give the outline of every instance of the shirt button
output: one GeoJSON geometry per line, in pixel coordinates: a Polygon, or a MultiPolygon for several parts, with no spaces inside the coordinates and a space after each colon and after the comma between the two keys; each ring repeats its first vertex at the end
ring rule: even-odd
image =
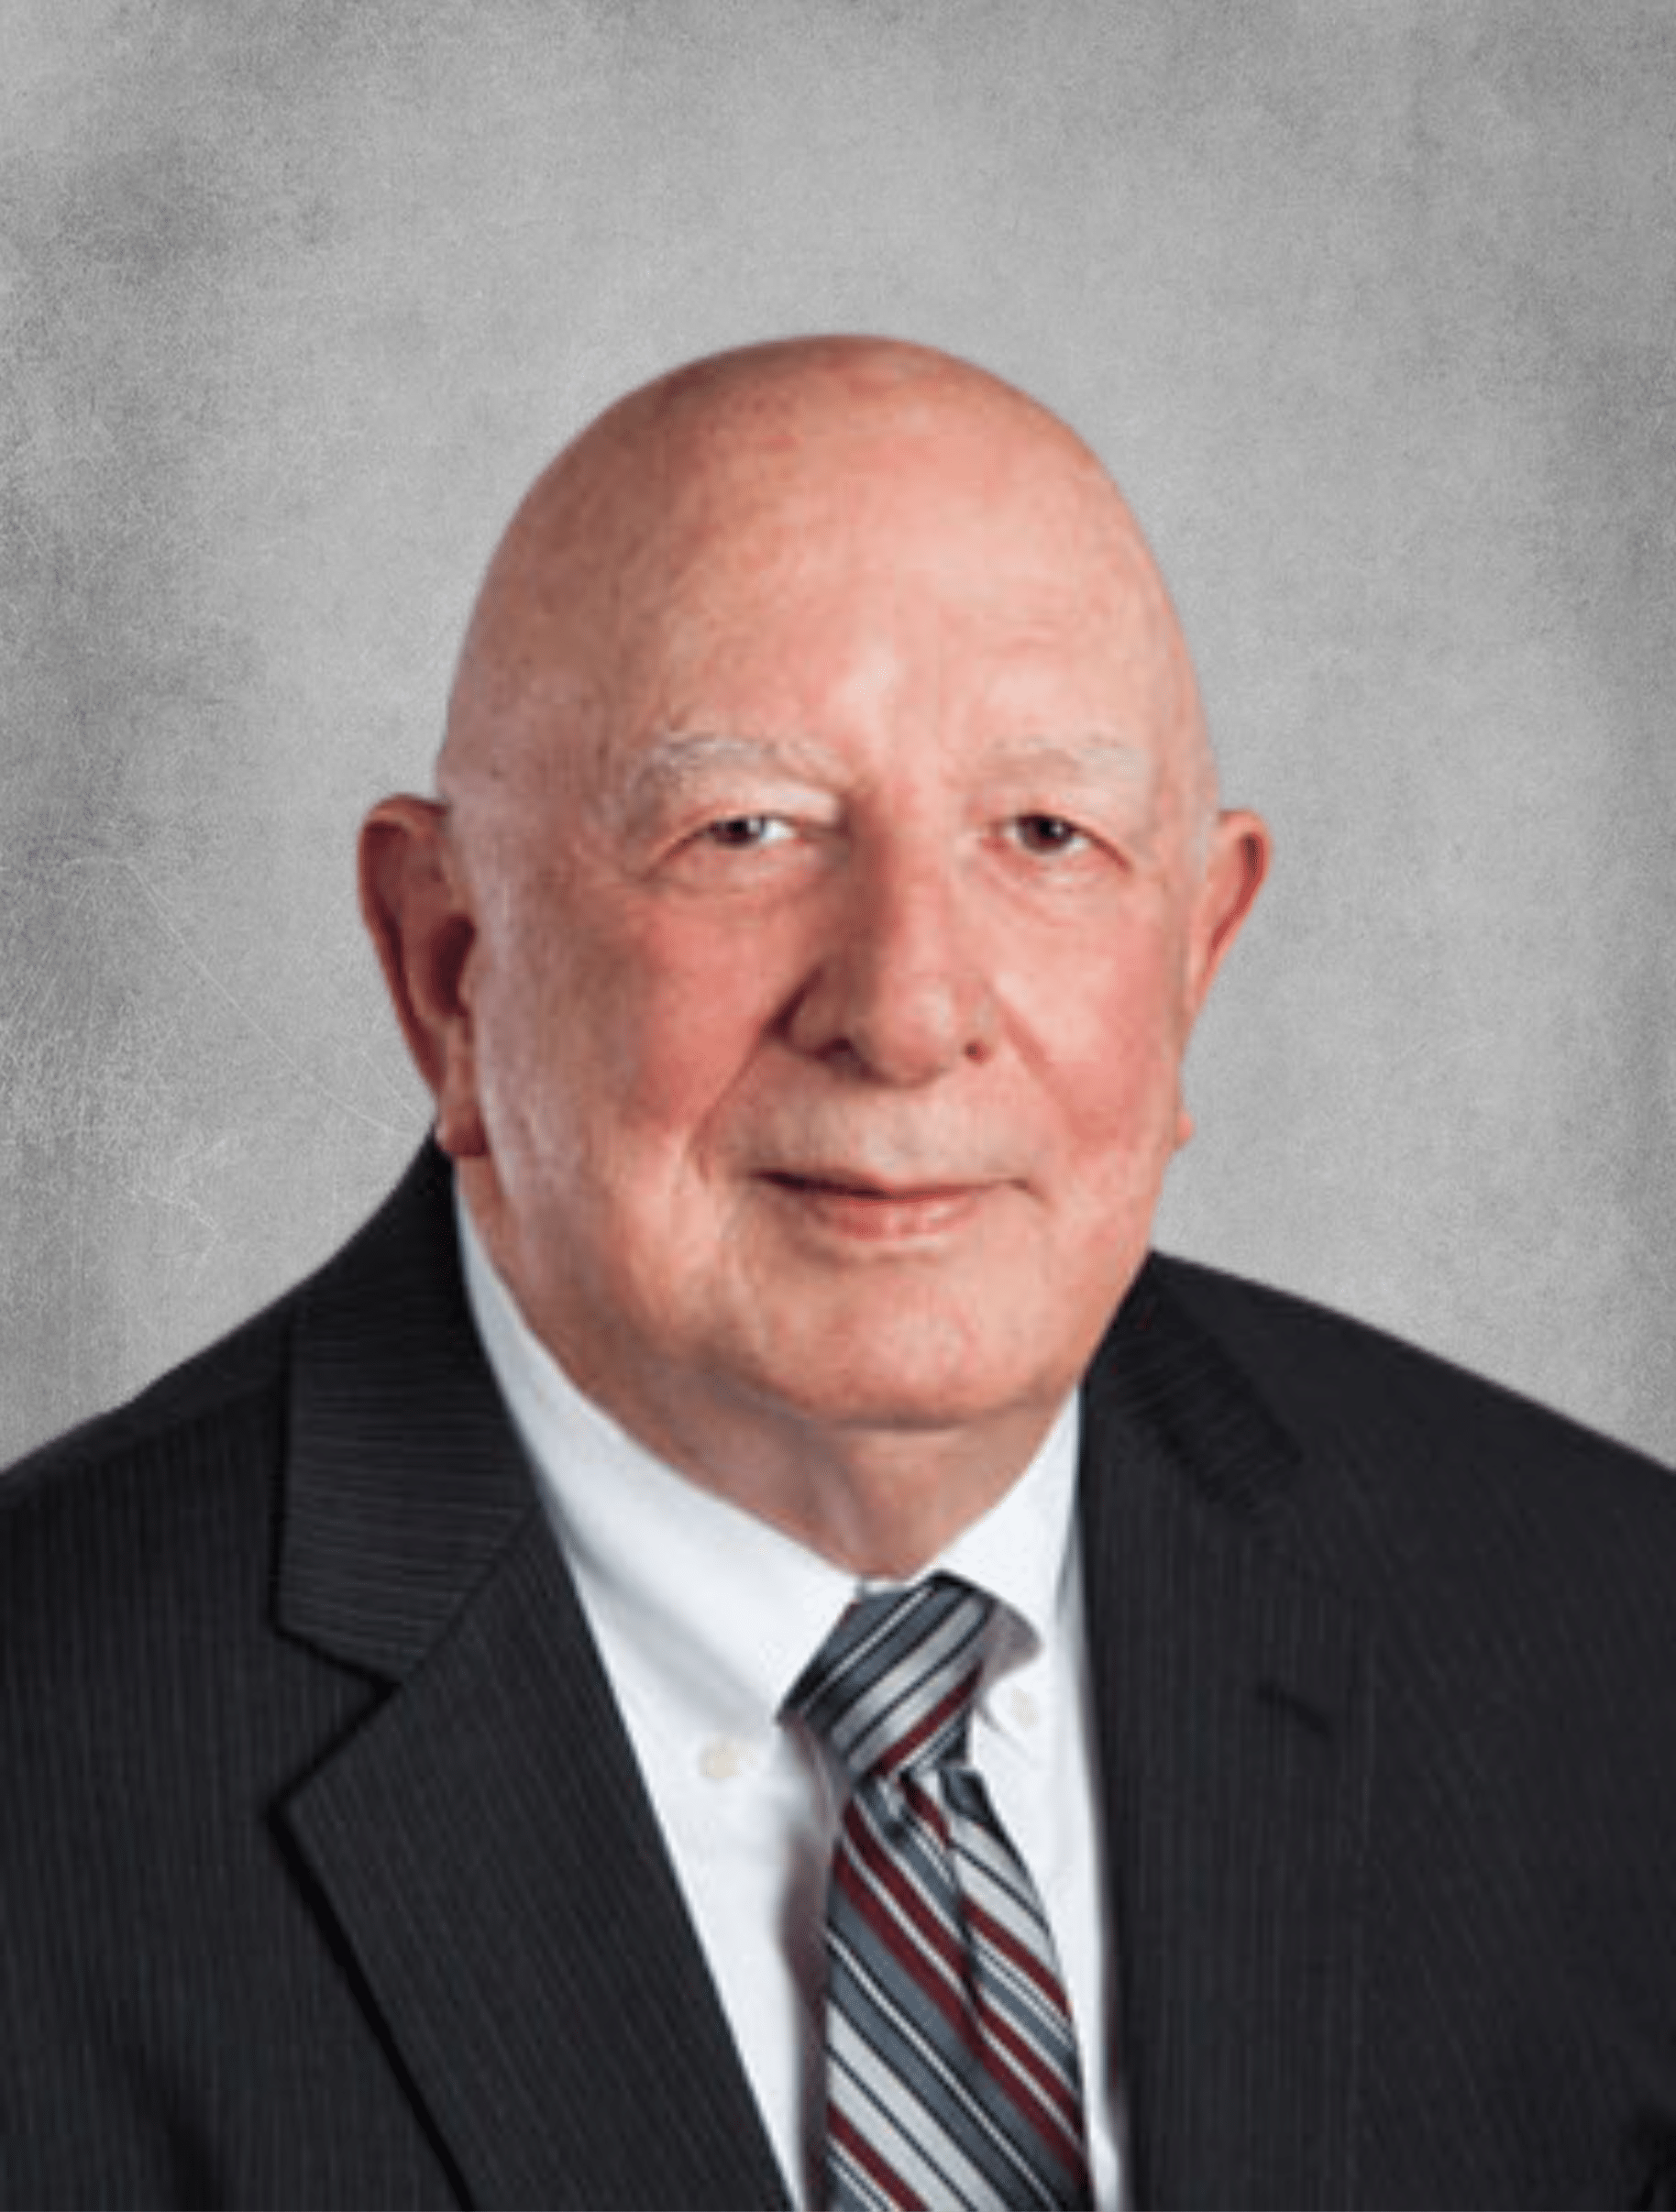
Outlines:
{"type": "Polygon", "coordinates": [[[700,1771],[706,1779],[720,1783],[736,1778],[744,1770],[747,1760],[746,1747],[735,1739],[721,1737],[710,1741],[702,1746],[699,1759],[700,1771]]]}
{"type": "Polygon", "coordinates": [[[1039,1718],[1039,1708],[1036,1700],[1029,1691],[1021,1688],[1016,1688],[1010,1692],[1009,1708],[1012,1719],[1019,1727],[1028,1730],[1034,1727],[1039,1718]]]}

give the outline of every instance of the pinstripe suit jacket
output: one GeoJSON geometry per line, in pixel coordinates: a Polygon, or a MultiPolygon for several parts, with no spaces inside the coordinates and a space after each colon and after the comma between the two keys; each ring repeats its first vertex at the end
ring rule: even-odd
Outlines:
{"type": "MultiPolygon", "coordinates": [[[[427,1152],[382,1214],[318,1278],[135,1403],[27,1461],[0,1486],[0,2190],[6,2203],[744,2206],[785,2195],[576,1600],[468,1324],[441,1161],[427,1152]]],[[[1351,1323],[1205,1271],[1154,1260],[1089,1371],[1081,1498],[1135,2191],[1144,2203],[1330,2205],[1669,2203],[1676,2156],[1676,1482],[1653,1466],[1351,1323]]]]}

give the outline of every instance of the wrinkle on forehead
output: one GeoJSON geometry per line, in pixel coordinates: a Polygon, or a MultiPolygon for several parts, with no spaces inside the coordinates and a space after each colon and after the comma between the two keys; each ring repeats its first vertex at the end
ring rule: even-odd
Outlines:
{"type": "MultiPolygon", "coordinates": [[[[617,402],[578,437],[535,483],[493,556],[462,648],[437,778],[467,830],[480,812],[528,806],[535,792],[602,760],[609,724],[694,574],[717,557],[749,579],[757,536],[785,518],[789,500],[888,501],[900,494],[890,457],[931,456],[930,485],[945,470],[950,492],[983,510],[1004,497],[1060,505],[1101,592],[1121,600],[1190,816],[1206,819],[1214,806],[1214,776],[1194,674],[1167,592],[1133,516],[1096,455],[1039,402],[978,369],[926,349],[875,339],[821,338],[753,347],[689,364],[617,402]]],[[[881,565],[890,562],[891,541],[881,530],[881,565]]]]}

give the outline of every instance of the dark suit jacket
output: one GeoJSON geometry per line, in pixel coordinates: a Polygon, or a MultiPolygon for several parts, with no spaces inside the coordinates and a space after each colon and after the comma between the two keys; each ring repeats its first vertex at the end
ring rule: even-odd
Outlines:
{"type": "MultiPolygon", "coordinates": [[[[750,2206],[784,2193],[569,1580],[468,1323],[441,1162],[427,1153],[381,1215],[314,1282],[137,1402],[28,1461],[0,1486],[0,2192],[7,2203],[750,2206]]],[[[1659,1469],[1386,1339],[1275,1294],[1161,1260],[1150,1262],[1089,1373],[1081,1500],[1134,2188],[1146,2203],[1522,2205],[1656,2201],[1676,2161],[1676,1484],[1659,1469]]]]}

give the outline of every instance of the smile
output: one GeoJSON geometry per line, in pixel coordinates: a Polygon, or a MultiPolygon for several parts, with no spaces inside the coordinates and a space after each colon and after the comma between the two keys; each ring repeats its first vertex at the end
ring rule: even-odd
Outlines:
{"type": "Polygon", "coordinates": [[[948,1234],[965,1224],[997,1187],[987,1183],[894,1186],[833,1172],[818,1172],[808,1174],[772,1172],[764,1178],[770,1187],[788,1200],[804,1220],[847,1239],[883,1243],[910,1241],[948,1234]]]}

